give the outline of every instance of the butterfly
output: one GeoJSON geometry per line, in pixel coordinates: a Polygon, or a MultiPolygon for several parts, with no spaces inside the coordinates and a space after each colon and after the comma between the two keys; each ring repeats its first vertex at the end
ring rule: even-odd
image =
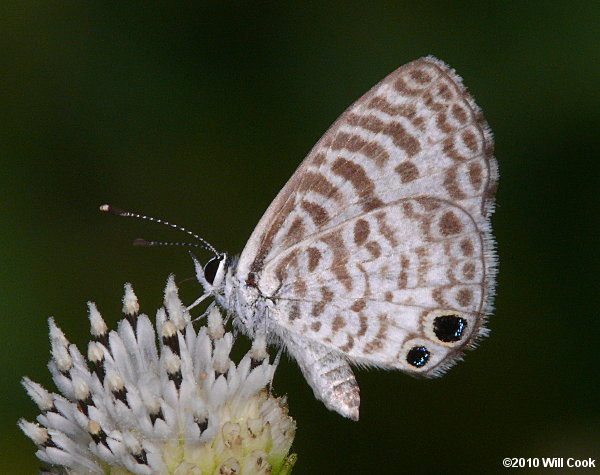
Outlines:
{"type": "Polygon", "coordinates": [[[481,112],[455,72],[438,59],[428,55],[396,69],[348,108],[320,139],[265,212],[238,258],[218,251],[203,265],[194,257],[196,275],[205,292],[197,302],[210,297],[233,317],[234,326],[250,337],[266,333],[269,342],[283,346],[296,361],[316,397],[328,408],[356,421],[359,417],[360,391],[350,365],[398,370],[431,378],[442,374],[486,333],[485,320],[491,311],[497,262],[490,222],[498,176],[491,132],[481,112]]]}

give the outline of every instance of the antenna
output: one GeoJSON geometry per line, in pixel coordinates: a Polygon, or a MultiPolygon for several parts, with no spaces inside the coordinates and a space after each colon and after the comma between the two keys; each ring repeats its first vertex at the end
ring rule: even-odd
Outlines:
{"type": "Polygon", "coordinates": [[[100,211],[108,213],[117,216],[131,217],[154,222],[168,226],[180,231],[184,232],[202,243],[202,245],[191,243],[151,241],[148,241],[144,239],[136,239],[133,244],[137,246],[153,246],[162,245],[185,246],[195,247],[210,250],[217,257],[220,255],[213,246],[200,236],[192,232],[181,226],[173,224],[167,221],[160,219],[132,212],[126,211],[108,204],[100,205],[100,211]]]}
{"type": "Polygon", "coordinates": [[[197,243],[181,242],[156,241],[152,240],[152,241],[147,240],[143,238],[138,238],[133,241],[132,245],[139,247],[165,246],[174,246],[191,247],[203,249],[208,250],[212,250],[205,246],[197,243]]]}

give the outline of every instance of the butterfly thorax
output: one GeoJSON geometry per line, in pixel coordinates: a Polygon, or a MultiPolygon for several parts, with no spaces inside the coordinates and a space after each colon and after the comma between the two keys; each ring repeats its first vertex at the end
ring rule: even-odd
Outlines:
{"type": "Polygon", "coordinates": [[[252,338],[258,333],[269,333],[273,329],[269,327],[266,317],[273,306],[273,301],[258,288],[258,277],[252,274],[244,276],[237,275],[237,259],[232,259],[228,266],[220,291],[214,293],[216,302],[229,313],[233,314],[233,323],[238,329],[252,338]]]}

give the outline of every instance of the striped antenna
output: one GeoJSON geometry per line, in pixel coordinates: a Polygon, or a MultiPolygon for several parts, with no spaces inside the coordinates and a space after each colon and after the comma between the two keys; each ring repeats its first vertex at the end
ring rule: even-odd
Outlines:
{"type": "Polygon", "coordinates": [[[173,224],[165,220],[160,219],[132,212],[126,211],[108,204],[100,205],[100,211],[118,216],[131,217],[149,221],[165,225],[180,231],[184,232],[202,243],[203,245],[192,243],[175,243],[155,241],[148,241],[144,239],[136,239],[133,244],[137,246],[152,246],[163,245],[186,246],[201,248],[211,251],[217,257],[220,255],[213,246],[200,236],[179,225],[173,224]]]}

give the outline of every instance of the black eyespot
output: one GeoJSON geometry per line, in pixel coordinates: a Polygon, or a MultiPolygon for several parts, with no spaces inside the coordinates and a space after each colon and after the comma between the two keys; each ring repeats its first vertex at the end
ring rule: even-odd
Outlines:
{"type": "Polygon", "coordinates": [[[426,347],[422,346],[414,346],[407,354],[406,360],[409,364],[418,368],[423,367],[427,362],[429,360],[430,354],[426,347]]]}
{"type": "Polygon", "coordinates": [[[438,339],[443,342],[455,342],[461,339],[467,326],[467,321],[464,319],[455,315],[445,315],[434,318],[433,330],[438,339]]]}
{"type": "Polygon", "coordinates": [[[204,267],[204,274],[207,281],[212,285],[214,281],[217,272],[221,261],[223,260],[223,255],[218,257],[214,257],[208,260],[204,267]]]}

